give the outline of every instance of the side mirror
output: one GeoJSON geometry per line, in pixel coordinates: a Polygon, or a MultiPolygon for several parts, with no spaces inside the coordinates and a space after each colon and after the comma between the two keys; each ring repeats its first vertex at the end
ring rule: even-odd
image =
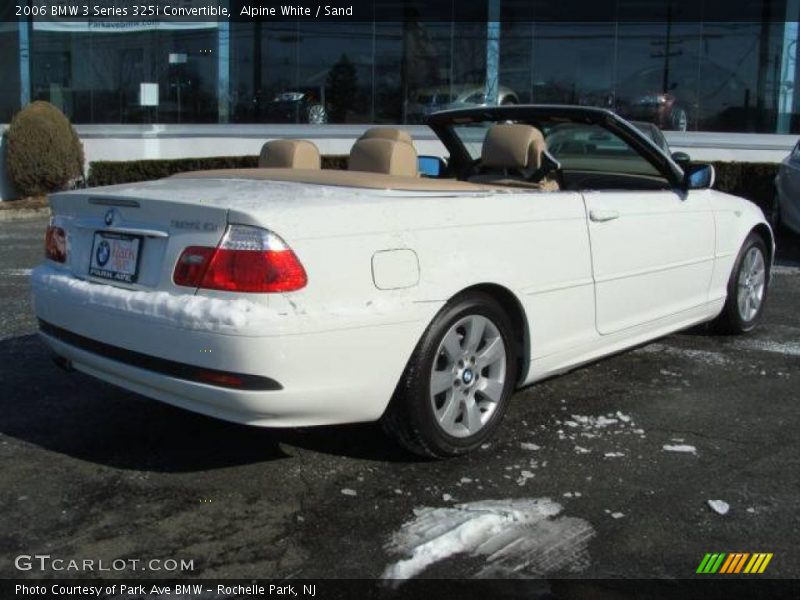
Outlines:
{"type": "Polygon", "coordinates": [[[418,171],[422,177],[439,178],[447,171],[447,164],[443,158],[435,156],[422,155],[418,157],[418,171]]]}
{"type": "Polygon", "coordinates": [[[688,167],[685,171],[684,187],[688,190],[697,189],[707,189],[713,186],[715,179],[715,171],[713,165],[701,164],[697,164],[688,167]]]}
{"type": "Polygon", "coordinates": [[[675,152],[671,154],[671,158],[683,169],[686,170],[691,162],[691,157],[687,153],[683,152],[675,152]]]}

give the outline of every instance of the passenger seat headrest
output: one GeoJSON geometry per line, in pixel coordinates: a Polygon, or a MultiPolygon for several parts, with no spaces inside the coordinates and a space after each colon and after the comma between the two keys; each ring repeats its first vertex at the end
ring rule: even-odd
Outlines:
{"type": "Polygon", "coordinates": [[[522,169],[535,170],[541,166],[541,155],[546,149],[545,141],[541,131],[532,126],[524,124],[495,124],[488,131],[484,140],[482,148],[481,163],[483,167],[499,169],[522,169]]]}
{"type": "Polygon", "coordinates": [[[413,144],[411,136],[407,131],[394,128],[384,127],[374,127],[365,131],[359,139],[372,139],[376,138],[385,139],[413,144]]]}
{"type": "Polygon", "coordinates": [[[280,139],[266,142],[263,146],[260,155],[258,164],[260,168],[283,168],[306,169],[321,169],[321,163],[320,153],[315,144],[306,140],[292,140],[280,139]]]}
{"type": "Polygon", "coordinates": [[[357,140],[350,153],[348,166],[349,170],[371,172],[402,176],[414,177],[418,176],[417,163],[417,154],[412,144],[381,138],[370,138],[357,140]]]}

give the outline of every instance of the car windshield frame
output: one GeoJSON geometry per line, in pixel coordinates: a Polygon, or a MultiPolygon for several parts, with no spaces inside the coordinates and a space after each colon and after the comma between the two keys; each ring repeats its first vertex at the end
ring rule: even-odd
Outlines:
{"type": "Polygon", "coordinates": [[[529,124],[542,130],[559,123],[572,123],[580,125],[598,125],[619,138],[654,167],[656,171],[668,181],[671,186],[679,189],[684,179],[684,172],[653,140],[633,125],[606,109],[563,105],[518,105],[512,106],[487,107],[441,111],[428,116],[427,123],[449,151],[451,171],[460,174],[476,161],[456,131],[456,127],[479,123],[508,122],[529,124]]]}

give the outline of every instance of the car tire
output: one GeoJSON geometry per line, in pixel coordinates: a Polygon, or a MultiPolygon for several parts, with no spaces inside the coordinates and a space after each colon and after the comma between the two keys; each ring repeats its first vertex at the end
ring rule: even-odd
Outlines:
{"type": "Polygon", "coordinates": [[[680,106],[675,106],[670,113],[670,129],[677,131],[688,131],[689,116],[687,110],[680,106]]]}
{"type": "Polygon", "coordinates": [[[744,334],[754,330],[762,318],[769,285],[769,256],[764,239],[753,231],[746,239],[737,257],[728,282],[726,302],[721,313],[712,323],[712,329],[718,333],[730,335],[744,334]]]}
{"type": "Polygon", "coordinates": [[[455,297],[443,307],[422,336],[405,370],[382,421],[384,430],[410,452],[425,457],[445,458],[465,454],[476,449],[495,433],[503,418],[516,382],[518,360],[511,321],[498,302],[486,293],[470,292],[455,297]]]}

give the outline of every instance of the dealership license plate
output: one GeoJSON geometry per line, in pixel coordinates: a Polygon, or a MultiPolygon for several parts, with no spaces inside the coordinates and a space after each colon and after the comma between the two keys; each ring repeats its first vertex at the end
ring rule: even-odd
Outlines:
{"type": "Polygon", "coordinates": [[[94,236],[89,268],[89,274],[99,278],[128,283],[136,283],[138,275],[139,258],[142,245],[142,237],[133,235],[98,231],[94,236]]]}

